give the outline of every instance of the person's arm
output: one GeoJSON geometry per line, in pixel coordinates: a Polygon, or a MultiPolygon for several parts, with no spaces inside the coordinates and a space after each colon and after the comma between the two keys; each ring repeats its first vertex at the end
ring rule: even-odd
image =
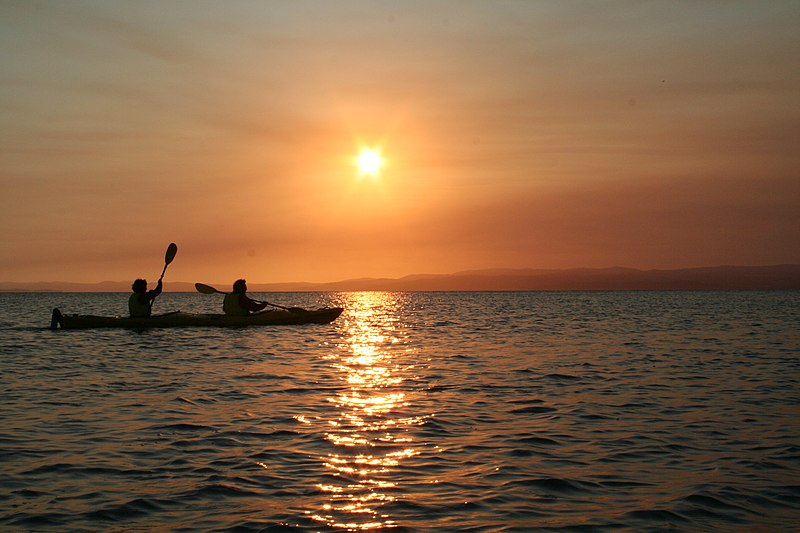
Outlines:
{"type": "Polygon", "coordinates": [[[239,302],[241,307],[251,312],[257,312],[262,310],[269,304],[261,302],[257,302],[251,299],[245,294],[239,294],[239,302]]]}
{"type": "Polygon", "coordinates": [[[163,281],[159,280],[155,289],[151,290],[147,292],[147,301],[151,301],[153,300],[162,293],[163,285],[162,287],[162,282],[163,281]]]}

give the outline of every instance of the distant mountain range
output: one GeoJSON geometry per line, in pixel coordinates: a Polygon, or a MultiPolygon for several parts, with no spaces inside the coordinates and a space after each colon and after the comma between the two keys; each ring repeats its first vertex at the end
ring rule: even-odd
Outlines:
{"type": "MultiPolygon", "coordinates": [[[[396,278],[364,278],[325,283],[292,282],[288,283],[248,283],[250,292],[285,292],[326,291],[330,292],[375,291],[411,292],[420,291],[525,291],[548,290],[748,290],[771,289],[800,289],[800,264],[765,266],[724,266],[668,270],[640,270],[628,268],[574,269],[551,270],[541,269],[501,269],[464,271],[445,275],[422,274],[396,278]]],[[[0,292],[129,292],[130,281],[106,281],[93,284],[61,282],[40,282],[22,283],[0,282],[0,292]]],[[[164,289],[170,292],[195,292],[194,283],[167,281],[164,289]]],[[[215,285],[219,290],[229,290],[228,282],[215,285]]]]}

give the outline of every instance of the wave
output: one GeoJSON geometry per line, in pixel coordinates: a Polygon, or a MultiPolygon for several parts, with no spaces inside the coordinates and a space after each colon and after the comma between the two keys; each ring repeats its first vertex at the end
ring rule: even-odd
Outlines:
{"type": "Polygon", "coordinates": [[[253,497],[264,497],[263,492],[246,489],[229,484],[220,482],[218,483],[210,483],[199,488],[184,492],[179,497],[181,501],[189,501],[204,500],[210,498],[230,498],[253,497]]]}
{"type": "Polygon", "coordinates": [[[103,522],[122,522],[137,518],[159,513],[171,507],[179,505],[176,500],[161,500],[146,498],[136,498],[125,503],[117,505],[110,505],[84,514],[83,519],[92,522],[100,521],[103,522]]]}
{"type": "Polygon", "coordinates": [[[538,489],[540,494],[591,494],[596,492],[602,486],[598,483],[580,480],[564,478],[533,478],[529,479],[515,480],[505,484],[506,487],[526,487],[534,489],[538,489]]]}
{"type": "Polygon", "coordinates": [[[556,410],[555,408],[543,406],[532,406],[528,407],[520,408],[509,411],[514,414],[543,414],[555,412],[556,410]]]}

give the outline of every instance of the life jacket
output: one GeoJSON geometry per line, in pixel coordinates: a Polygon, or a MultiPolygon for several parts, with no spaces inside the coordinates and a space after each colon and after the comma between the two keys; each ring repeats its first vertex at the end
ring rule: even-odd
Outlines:
{"type": "Polygon", "coordinates": [[[131,317],[149,317],[151,314],[151,305],[149,299],[146,298],[146,294],[132,293],[129,298],[128,307],[129,305],[129,313],[131,317]],[[145,303],[141,303],[141,297],[144,297],[145,303]]]}
{"type": "Polygon", "coordinates": [[[226,315],[233,316],[246,316],[250,314],[248,310],[242,307],[239,300],[240,293],[229,293],[225,295],[223,302],[223,310],[226,315]]]}

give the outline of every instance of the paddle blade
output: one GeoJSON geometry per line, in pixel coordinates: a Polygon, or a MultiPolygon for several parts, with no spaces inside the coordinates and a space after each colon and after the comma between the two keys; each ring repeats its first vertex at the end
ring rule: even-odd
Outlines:
{"type": "Polygon", "coordinates": [[[174,259],[177,253],[177,245],[174,243],[170,243],[166,251],[165,256],[165,265],[169,265],[174,259]]]}
{"type": "Polygon", "coordinates": [[[197,291],[204,294],[208,294],[221,293],[221,291],[219,291],[215,288],[201,283],[195,283],[195,287],[197,291]]]}

